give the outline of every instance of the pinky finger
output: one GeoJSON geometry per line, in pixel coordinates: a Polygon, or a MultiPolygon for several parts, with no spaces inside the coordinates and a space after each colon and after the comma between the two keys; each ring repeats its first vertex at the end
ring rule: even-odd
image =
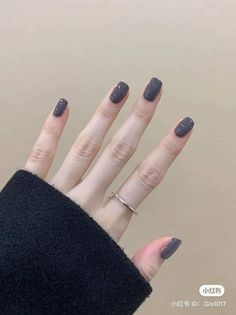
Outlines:
{"type": "Polygon", "coordinates": [[[173,254],[178,248],[182,242],[180,239],[168,237],[164,237],[157,240],[155,240],[141,248],[132,258],[131,260],[146,280],[149,282],[152,280],[157,273],[163,262],[173,254]]]}
{"type": "Polygon", "coordinates": [[[61,98],[55,107],[48,116],[45,121],[42,128],[41,132],[34,145],[30,155],[24,167],[24,169],[33,173],[36,174],[43,179],[45,179],[53,161],[56,151],[59,140],[65,125],[68,118],[69,112],[68,104],[67,100],[61,98]]]}

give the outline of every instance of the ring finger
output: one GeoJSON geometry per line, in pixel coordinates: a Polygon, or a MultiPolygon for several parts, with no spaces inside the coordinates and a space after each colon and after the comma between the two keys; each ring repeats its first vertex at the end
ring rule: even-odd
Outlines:
{"type": "Polygon", "coordinates": [[[125,165],[134,153],[142,135],[145,129],[148,125],[153,116],[158,103],[162,94],[162,82],[156,78],[152,78],[148,83],[138,99],[123,125],[121,127],[112,138],[93,167],[83,180],[69,192],[69,196],[74,199],[90,213],[100,206],[106,191],[108,187],[125,165]]]}
{"type": "MultiPolygon", "coordinates": [[[[168,169],[172,163],[179,154],[188,140],[191,134],[191,130],[195,124],[191,118],[186,117],[178,122],[161,141],[157,148],[152,151],[143,162],[140,163],[126,181],[121,185],[117,191],[122,198],[134,208],[137,208],[142,202],[151,192],[155,187],[159,185],[168,169]]],[[[109,234],[110,234],[117,242],[127,227],[132,215],[132,212],[116,198],[108,197],[105,205],[95,212],[94,217],[100,224],[102,224],[109,234]]]]}

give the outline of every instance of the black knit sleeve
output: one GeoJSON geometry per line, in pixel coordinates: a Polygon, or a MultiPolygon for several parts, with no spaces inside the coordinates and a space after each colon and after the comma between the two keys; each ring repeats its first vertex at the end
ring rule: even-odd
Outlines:
{"type": "Polygon", "coordinates": [[[30,172],[20,169],[9,179],[0,194],[0,315],[34,315],[87,314],[118,315],[133,314],[136,310],[153,291],[150,285],[120,247],[98,223],[91,217],[76,203],[53,186],[30,172]]]}

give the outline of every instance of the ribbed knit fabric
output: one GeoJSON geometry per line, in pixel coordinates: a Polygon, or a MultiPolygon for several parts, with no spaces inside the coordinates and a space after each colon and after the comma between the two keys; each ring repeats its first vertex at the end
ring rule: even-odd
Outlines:
{"type": "Polygon", "coordinates": [[[97,222],[91,217],[76,203],[53,186],[30,172],[20,169],[9,179],[0,194],[0,315],[54,315],[67,314],[118,315],[133,314],[136,310],[152,292],[152,288],[121,248],[97,222]]]}

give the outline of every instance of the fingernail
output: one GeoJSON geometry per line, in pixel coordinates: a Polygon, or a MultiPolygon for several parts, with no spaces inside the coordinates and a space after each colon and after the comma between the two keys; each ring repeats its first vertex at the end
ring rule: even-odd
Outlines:
{"type": "Polygon", "coordinates": [[[60,99],[55,107],[54,112],[53,110],[53,115],[57,117],[61,116],[65,110],[68,104],[68,101],[66,99],[60,98],[60,99]]]}
{"type": "Polygon", "coordinates": [[[162,81],[161,81],[157,78],[155,77],[151,79],[147,85],[143,94],[143,96],[146,100],[151,101],[153,101],[159,93],[161,89],[162,85],[162,81]]]}
{"type": "Polygon", "coordinates": [[[180,137],[184,136],[185,135],[192,129],[194,125],[194,121],[189,117],[185,117],[184,119],[180,121],[180,123],[176,126],[175,130],[175,134],[180,137]]]}
{"type": "Polygon", "coordinates": [[[121,80],[113,90],[110,96],[111,101],[114,103],[118,103],[123,100],[129,89],[129,86],[124,82],[122,81],[121,80]]]}
{"type": "Polygon", "coordinates": [[[168,258],[175,253],[175,252],[181,244],[182,242],[181,240],[176,238],[172,238],[165,248],[161,251],[160,255],[163,260],[164,258],[164,260],[168,258]]]}

